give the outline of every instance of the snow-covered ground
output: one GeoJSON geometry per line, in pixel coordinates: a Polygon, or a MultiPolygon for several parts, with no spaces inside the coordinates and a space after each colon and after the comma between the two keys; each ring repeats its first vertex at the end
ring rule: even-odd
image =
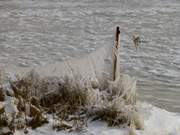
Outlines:
{"type": "MultiPolygon", "coordinates": [[[[137,130],[135,131],[136,135],[180,135],[180,114],[178,113],[172,113],[167,111],[163,109],[161,109],[146,103],[138,103],[138,110],[143,118],[144,120],[145,127],[143,131],[141,130],[137,130]]],[[[65,131],[60,131],[56,132],[56,131],[52,129],[53,122],[52,118],[50,122],[50,123],[45,125],[42,127],[35,129],[37,130],[32,130],[28,129],[28,135],[129,135],[129,129],[113,128],[108,127],[105,123],[99,121],[91,122],[89,123],[87,128],[84,131],[76,133],[69,133],[65,131]]],[[[16,131],[15,135],[24,135],[24,132],[22,131],[16,131]]]]}

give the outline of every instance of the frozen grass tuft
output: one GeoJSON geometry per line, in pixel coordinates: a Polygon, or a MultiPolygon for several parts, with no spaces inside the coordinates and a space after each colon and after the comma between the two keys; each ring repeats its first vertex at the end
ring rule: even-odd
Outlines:
{"type": "MultiPolygon", "coordinates": [[[[97,78],[95,81],[91,78],[84,78],[80,76],[70,77],[67,76],[62,78],[52,77],[41,78],[36,72],[32,71],[33,72],[28,73],[25,77],[19,78],[14,81],[10,81],[6,82],[7,84],[1,87],[4,94],[4,104],[10,98],[14,101],[10,103],[17,109],[16,114],[12,113],[11,120],[6,120],[8,117],[3,121],[8,123],[4,126],[9,127],[13,125],[14,129],[26,129],[27,127],[36,128],[48,122],[48,120],[46,117],[47,113],[51,114],[56,121],[57,121],[53,128],[58,130],[67,129],[71,131],[83,130],[82,129],[87,126],[87,121],[89,118],[95,120],[99,119],[106,122],[110,126],[127,127],[131,127],[133,124],[135,128],[142,129],[143,127],[143,122],[139,118],[135,108],[136,98],[136,80],[131,78],[127,75],[122,75],[118,77],[115,81],[107,81],[106,88],[100,88],[97,84],[95,88],[95,82],[98,84],[97,78]],[[4,86],[9,86],[8,88],[4,86]]],[[[6,114],[6,110],[4,106],[0,108],[5,112],[0,113],[0,116],[4,116],[1,114],[6,114]]]]}

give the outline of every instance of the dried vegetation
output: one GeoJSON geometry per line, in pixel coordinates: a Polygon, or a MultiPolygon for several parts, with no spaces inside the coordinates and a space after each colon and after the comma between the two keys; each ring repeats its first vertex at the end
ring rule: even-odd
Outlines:
{"type": "Polygon", "coordinates": [[[52,77],[42,78],[36,73],[33,71],[29,73],[24,77],[13,80],[9,80],[5,82],[7,84],[1,84],[0,91],[0,129],[9,128],[6,131],[13,133],[16,129],[27,129],[28,127],[35,128],[39,127],[48,122],[48,118],[45,118],[50,114],[56,122],[53,124],[53,128],[57,130],[80,131],[86,127],[88,123],[88,119],[96,120],[98,119],[107,122],[109,126],[131,127],[133,122],[134,127],[138,129],[143,129],[143,123],[137,114],[138,114],[135,108],[136,98],[135,91],[136,87],[136,81],[128,76],[126,75],[122,75],[114,81],[109,81],[106,89],[100,89],[97,84],[97,88],[92,87],[92,83],[95,82],[90,79],[84,79],[86,78],[75,76],[77,77],[71,78],[67,77],[61,78],[52,77]],[[8,109],[11,105],[13,109],[9,113],[8,109]]]}

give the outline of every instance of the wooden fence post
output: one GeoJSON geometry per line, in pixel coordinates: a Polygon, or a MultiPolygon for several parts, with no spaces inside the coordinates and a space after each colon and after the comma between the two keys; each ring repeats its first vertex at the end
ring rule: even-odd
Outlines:
{"type": "Polygon", "coordinates": [[[112,53],[114,53],[113,67],[113,82],[116,78],[116,74],[117,66],[117,55],[119,54],[115,53],[118,52],[119,44],[120,37],[119,39],[120,31],[118,26],[116,29],[115,45],[115,52],[112,53]]]}

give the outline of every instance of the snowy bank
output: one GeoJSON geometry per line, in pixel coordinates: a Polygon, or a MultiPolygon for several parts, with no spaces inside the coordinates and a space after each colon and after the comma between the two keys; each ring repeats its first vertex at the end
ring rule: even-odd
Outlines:
{"type": "Polygon", "coordinates": [[[117,49],[114,53],[117,59],[116,76],[115,80],[112,80],[112,70],[113,60],[109,46],[100,49],[84,58],[68,60],[64,62],[37,68],[25,71],[20,70],[17,74],[18,76],[11,74],[7,74],[6,70],[1,76],[0,114],[0,118],[4,123],[0,122],[0,131],[7,130],[7,132],[18,135],[26,133],[27,134],[41,135],[42,134],[48,135],[53,134],[61,135],[66,134],[89,134],[93,135],[100,134],[104,135],[109,134],[136,135],[176,135],[180,134],[180,117],[177,115],[147,104],[137,103],[136,94],[136,78],[120,73],[119,57],[117,49]]]}
{"type": "MultiPolygon", "coordinates": [[[[145,126],[144,131],[140,130],[136,130],[136,135],[179,135],[180,133],[180,114],[172,113],[162,109],[156,107],[146,103],[138,103],[137,107],[141,115],[144,119],[144,122],[145,126]]],[[[57,131],[52,130],[51,125],[53,125],[53,120],[50,120],[52,121],[48,124],[35,130],[29,130],[29,135],[76,135],[78,134],[87,135],[129,135],[129,129],[127,128],[111,128],[106,125],[108,124],[98,121],[96,121],[89,124],[88,129],[87,127],[84,131],[77,133],[69,133],[65,131],[55,132],[57,131]]],[[[18,131],[14,134],[17,135],[24,135],[23,131],[18,131]]]]}

